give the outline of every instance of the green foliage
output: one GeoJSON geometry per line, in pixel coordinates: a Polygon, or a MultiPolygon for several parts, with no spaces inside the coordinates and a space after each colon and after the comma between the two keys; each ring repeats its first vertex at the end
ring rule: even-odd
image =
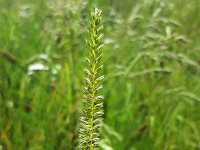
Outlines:
{"type": "Polygon", "coordinates": [[[97,8],[95,8],[93,12],[91,14],[92,20],[90,23],[89,34],[90,38],[87,42],[87,43],[89,47],[88,53],[88,57],[86,59],[87,64],[87,68],[84,69],[86,76],[84,79],[84,97],[82,101],[82,109],[83,115],[80,119],[79,140],[79,149],[87,150],[93,150],[98,149],[99,139],[99,134],[98,130],[101,125],[102,119],[102,117],[104,113],[103,108],[103,104],[102,99],[103,101],[104,96],[98,94],[99,92],[103,87],[104,86],[100,83],[103,78],[104,78],[104,74],[100,76],[100,72],[104,66],[100,64],[100,61],[102,57],[102,49],[103,45],[102,41],[103,35],[101,32],[103,28],[103,25],[101,25],[101,10],[97,8]]]}
{"type": "Polygon", "coordinates": [[[85,43],[88,18],[90,18],[90,11],[95,5],[101,7],[104,27],[103,32],[106,38],[101,41],[105,44],[103,50],[105,54],[102,60],[104,67],[101,72],[106,75],[102,92],[106,98],[104,102],[104,119],[100,134],[99,148],[106,150],[200,150],[200,144],[200,99],[200,37],[200,0],[125,0],[121,1],[113,0],[51,0],[47,1],[41,0],[0,0],[0,144],[3,150],[71,150],[78,149],[79,137],[79,119],[82,114],[81,106],[83,69],[85,65],[84,61],[87,54],[85,43]]]}

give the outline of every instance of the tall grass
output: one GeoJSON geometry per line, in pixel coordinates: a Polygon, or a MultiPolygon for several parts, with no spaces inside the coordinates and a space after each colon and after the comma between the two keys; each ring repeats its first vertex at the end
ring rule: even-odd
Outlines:
{"type": "MultiPolygon", "coordinates": [[[[105,45],[103,50],[105,54],[102,60],[104,67],[101,73],[106,75],[103,91],[106,98],[104,105],[104,123],[99,132],[101,136],[99,143],[99,149],[112,150],[197,150],[200,146],[200,126],[199,113],[200,105],[199,100],[200,82],[199,77],[200,51],[199,26],[200,22],[199,15],[200,9],[199,0],[137,0],[133,1],[129,0],[118,1],[110,0],[106,1],[96,1],[103,12],[104,33],[106,38],[102,41],[105,45]]],[[[94,1],[88,0],[54,0],[48,1],[34,0],[0,1],[0,144],[4,149],[13,150],[62,150],[78,149],[79,137],[78,133],[79,127],[79,119],[81,115],[82,81],[85,56],[87,55],[85,43],[88,18],[90,18],[90,8],[94,6],[94,1]],[[40,69],[33,68],[40,65],[40,69]]]]}

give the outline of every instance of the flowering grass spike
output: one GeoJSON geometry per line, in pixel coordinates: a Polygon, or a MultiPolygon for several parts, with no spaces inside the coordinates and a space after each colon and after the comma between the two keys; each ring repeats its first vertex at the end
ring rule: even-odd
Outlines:
{"type": "Polygon", "coordinates": [[[79,149],[82,150],[97,150],[98,148],[99,136],[98,130],[101,126],[102,121],[102,117],[104,113],[103,108],[103,102],[104,96],[100,95],[99,96],[99,92],[103,87],[101,81],[104,77],[105,76],[100,74],[101,71],[103,67],[104,66],[100,63],[102,56],[102,49],[103,45],[102,41],[103,35],[101,32],[103,28],[101,24],[101,10],[97,8],[95,8],[93,12],[91,14],[91,20],[89,30],[89,39],[87,42],[89,48],[88,51],[88,56],[86,59],[86,66],[87,66],[84,70],[84,71],[86,75],[84,78],[84,96],[82,102],[82,117],[80,117],[79,139],[79,149]]]}

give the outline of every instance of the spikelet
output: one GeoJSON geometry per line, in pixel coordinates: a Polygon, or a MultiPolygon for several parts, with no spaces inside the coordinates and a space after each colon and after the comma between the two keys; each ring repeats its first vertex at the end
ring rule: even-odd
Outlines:
{"type": "Polygon", "coordinates": [[[101,69],[102,71],[103,65],[99,63],[103,55],[101,49],[102,51],[103,44],[101,41],[103,37],[103,35],[101,32],[103,28],[101,24],[101,10],[97,8],[95,8],[93,12],[91,14],[91,19],[89,31],[88,30],[89,35],[89,39],[87,42],[89,48],[88,53],[89,54],[86,60],[87,67],[84,70],[86,76],[84,78],[84,94],[82,102],[82,117],[80,118],[79,139],[79,149],[82,150],[98,150],[99,135],[98,130],[101,126],[102,121],[102,117],[104,113],[103,108],[103,102],[104,96],[100,95],[98,95],[100,90],[103,88],[101,82],[105,76],[100,74],[101,69]]]}

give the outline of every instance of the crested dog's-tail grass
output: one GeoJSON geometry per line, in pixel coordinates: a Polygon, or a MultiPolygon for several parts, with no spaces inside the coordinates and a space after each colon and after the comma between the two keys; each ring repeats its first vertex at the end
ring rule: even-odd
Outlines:
{"type": "Polygon", "coordinates": [[[104,77],[104,75],[101,75],[100,71],[102,70],[103,66],[100,61],[101,61],[102,55],[102,50],[103,44],[101,41],[103,37],[103,35],[101,32],[103,28],[103,25],[101,25],[101,10],[97,8],[95,8],[93,12],[91,14],[91,19],[90,26],[88,31],[89,35],[89,39],[87,42],[89,48],[88,51],[88,55],[86,58],[86,68],[84,68],[84,71],[86,75],[84,78],[84,96],[82,102],[82,117],[80,117],[79,141],[79,149],[87,150],[85,149],[91,150],[98,149],[99,135],[98,130],[100,126],[101,128],[102,117],[104,113],[103,108],[103,103],[102,101],[104,97],[105,96],[99,95],[99,91],[103,88],[101,81],[104,77]]]}

